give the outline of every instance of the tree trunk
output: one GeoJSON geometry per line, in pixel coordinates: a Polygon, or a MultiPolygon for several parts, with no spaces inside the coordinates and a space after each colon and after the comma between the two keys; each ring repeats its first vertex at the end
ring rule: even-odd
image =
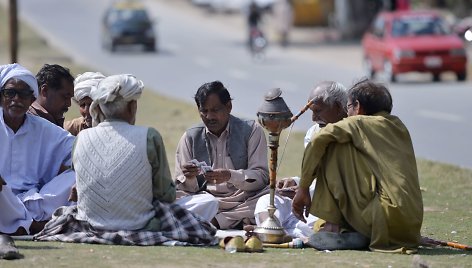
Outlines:
{"type": "Polygon", "coordinates": [[[15,63],[17,62],[18,42],[18,29],[17,8],[17,1],[15,0],[10,0],[9,3],[9,19],[10,25],[9,23],[10,39],[10,61],[11,63],[15,63]]]}

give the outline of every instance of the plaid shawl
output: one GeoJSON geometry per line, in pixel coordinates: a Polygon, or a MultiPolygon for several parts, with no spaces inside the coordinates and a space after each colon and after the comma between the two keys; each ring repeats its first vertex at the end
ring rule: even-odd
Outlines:
{"type": "Polygon", "coordinates": [[[79,220],[77,218],[78,211],[77,206],[61,207],[56,210],[53,215],[51,220],[47,223],[42,231],[34,236],[33,240],[46,241],[56,241],[80,243],[106,244],[123,245],[137,245],[142,246],[157,245],[161,244],[166,245],[213,245],[217,244],[218,240],[215,236],[217,230],[214,226],[185,209],[176,204],[171,204],[155,202],[156,216],[159,220],[161,224],[161,229],[159,232],[149,231],[111,231],[95,229],[88,222],[79,220]]]}

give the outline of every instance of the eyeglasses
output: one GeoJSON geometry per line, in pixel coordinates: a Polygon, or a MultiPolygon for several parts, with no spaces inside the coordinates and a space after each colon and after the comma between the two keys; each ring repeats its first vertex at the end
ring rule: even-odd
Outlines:
{"type": "Polygon", "coordinates": [[[29,90],[17,89],[13,88],[10,88],[6,89],[2,89],[1,93],[2,93],[3,96],[9,99],[13,99],[17,94],[21,99],[27,99],[32,97],[33,96],[33,92],[29,90]]]}

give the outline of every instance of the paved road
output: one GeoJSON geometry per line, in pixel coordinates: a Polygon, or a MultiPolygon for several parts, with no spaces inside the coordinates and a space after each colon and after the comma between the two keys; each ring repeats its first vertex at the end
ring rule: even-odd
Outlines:
{"type": "MultiPolygon", "coordinates": [[[[160,93],[191,102],[196,89],[204,82],[218,79],[227,85],[234,99],[234,112],[242,116],[254,118],[265,92],[270,88],[279,87],[284,91],[284,98],[294,114],[305,104],[308,91],[319,80],[336,80],[348,85],[362,75],[360,47],[356,44],[330,45],[318,43],[314,47],[311,39],[297,40],[293,47],[283,50],[274,45],[269,48],[266,60],[259,62],[252,61],[244,47],[245,30],[243,21],[234,17],[229,19],[192,9],[182,0],[163,0],[145,1],[158,21],[159,45],[160,52],[156,54],[143,53],[130,49],[113,54],[103,51],[100,46],[100,20],[106,5],[106,1],[83,0],[79,1],[59,0],[26,1],[20,0],[21,17],[28,20],[57,47],[69,53],[76,61],[106,73],[133,73],[143,80],[147,86],[160,93]]],[[[390,86],[394,100],[394,113],[400,116],[410,130],[417,155],[422,157],[472,168],[472,152],[469,139],[472,135],[472,123],[467,117],[472,97],[472,87],[470,82],[460,83],[451,80],[441,83],[430,83],[427,76],[406,76],[400,83],[390,86]]],[[[308,114],[297,121],[295,128],[306,129],[311,122],[308,114]]]]}

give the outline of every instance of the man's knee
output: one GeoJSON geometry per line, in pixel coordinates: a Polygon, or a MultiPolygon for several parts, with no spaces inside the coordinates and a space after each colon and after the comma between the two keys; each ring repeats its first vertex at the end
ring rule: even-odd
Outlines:
{"type": "Polygon", "coordinates": [[[207,202],[208,206],[211,210],[218,211],[219,207],[219,200],[217,198],[213,197],[212,199],[208,199],[207,202]]]}
{"type": "Polygon", "coordinates": [[[192,212],[209,221],[216,215],[218,211],[219,205],[218,199],[212,195],[207,193],[203,193],[205,194],[200,194],[184,196],[180,198],[176,201],[177,204],[192,212]]]}

